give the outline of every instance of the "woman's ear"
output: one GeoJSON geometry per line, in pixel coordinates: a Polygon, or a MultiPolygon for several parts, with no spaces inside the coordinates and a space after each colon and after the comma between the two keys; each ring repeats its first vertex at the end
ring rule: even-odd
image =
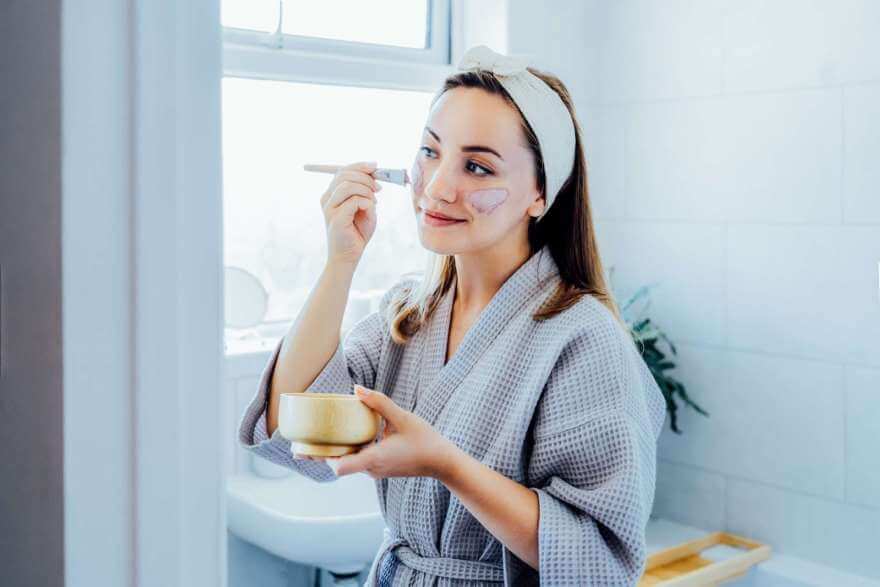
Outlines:
{"type": "Polygon", "coordinates": [[[545,200],[542,194],[536,191],[535,194],[535,199],[527,209],[527,213],[531,216],[536,218],[540,216],[543,212],[545,207],[545,200]]]}

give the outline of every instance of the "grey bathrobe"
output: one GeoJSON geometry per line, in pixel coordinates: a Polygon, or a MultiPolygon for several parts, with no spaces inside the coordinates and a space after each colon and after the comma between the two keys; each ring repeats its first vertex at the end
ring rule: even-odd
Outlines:
{"type": "MultiPolygon", "coordinates": [[[[413,278],[400,279],[382,297],[379,310],[354,325],[306,392],[352,392],[354,383],[386,393],[395,403],[419,415],[468,454],[535,492],[539,499],[539,572],[528,566],[485,529],[441,482],[428,476],[376,479],[378,499],[386,525],[384,541],[371,566],[367,586],[380,580],[394,585],[439,586],[494,584],[540,585],[635,585],[646,564],[645,531],[654,500],[657,440],[665,421],[664,397],[630,338],[606,307],[589,295],[551,319],[536,322],[531,316],[558,283],[558,269],[546,246],[513,272],[470,327],[450,361],[444,365],[454,289],[450,289],[427,324],[405,345],[393,344],[382,312],[398,289],[412,286],[413,278]]],[[[261,377],[255,396],[243,415],[239,431],[239,443],[254,452],[322,483],[337,477],[325,462],[291,458],[290,443],[277,432],[266,439],[265,410],[269,385],[281,345],[280,341],[261,377]]]]}

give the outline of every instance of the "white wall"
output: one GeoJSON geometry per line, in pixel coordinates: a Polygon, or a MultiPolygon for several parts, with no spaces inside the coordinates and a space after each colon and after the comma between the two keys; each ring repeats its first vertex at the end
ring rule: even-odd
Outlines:
{"type": "Polygon", "coordinates": [[[131,362],[127,353],[132,341],[130,274],[129,270],[131,201],[129,195],[131,172],[130,149],[133,141],[129,55],[126,50],[132,8],[126,3],[107,0],[88,6],[72,1],[63,2],[63,225],[64,373],[65,577],[67,585],[133,585],[135,573],[133,527],[136,522],[132,457],[134,449],[131,362]]]}
{"type": "Polygon", "coordinates": [[[679,345],[679,377],[710,418],[682,409],[681,436],[666,430],[661,440],[656,515],[711,529],[723,529],[768,542],[777,550],[880,579],[876,540],[880,519],[880,306],[878,291],[880,235],[880,37],[880,4],[869,0],[661,2],[657,0],[553,3],[555,14],[547,17],[535,3],[511,0],[510,50],[535,53],[573,89],[587,137],[591,194],[604,258],[616,266],[622,292],[659,279],[651,315],[679,345]]]}

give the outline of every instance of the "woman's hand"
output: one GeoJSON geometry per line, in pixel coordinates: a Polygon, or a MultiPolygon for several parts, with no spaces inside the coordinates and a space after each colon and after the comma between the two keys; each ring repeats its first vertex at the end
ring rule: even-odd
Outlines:
{"type": "Polygon", "coordinates": [[[385,394],[356,385],[355,390],[361,401],[381,415],[385,422],[381,442],[367,444],[358,453],[326,459],[338,476],[363,471],[373,478],[420,476],[439,477],[455,447],[451,442],[440,434],[424,419],[398,406],[385,394]]]}
{"type": "Polygon", "coordinates": [[[375,206],[377,201],[375,193],[383,188],[370,174],[376,167],[376,162],[362,162],[345,166],[337,172],[321,198],[321,202],[328,242],[328,263],[356,266],[375,230],[377,221],[375,206]]]}

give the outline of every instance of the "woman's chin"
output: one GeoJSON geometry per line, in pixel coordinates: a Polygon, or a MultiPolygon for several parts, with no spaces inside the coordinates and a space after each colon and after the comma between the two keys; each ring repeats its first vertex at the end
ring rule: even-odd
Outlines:
{"type": "Polygon", "coordinates": [[[462,249],[460,239],[461,238],[435,234],[431,229],[424,230],[420,228],[419,233],[419,238],[421,243],[424,248],[434,253],[444,255],[449,255],[458,253],[462,249]]]}

